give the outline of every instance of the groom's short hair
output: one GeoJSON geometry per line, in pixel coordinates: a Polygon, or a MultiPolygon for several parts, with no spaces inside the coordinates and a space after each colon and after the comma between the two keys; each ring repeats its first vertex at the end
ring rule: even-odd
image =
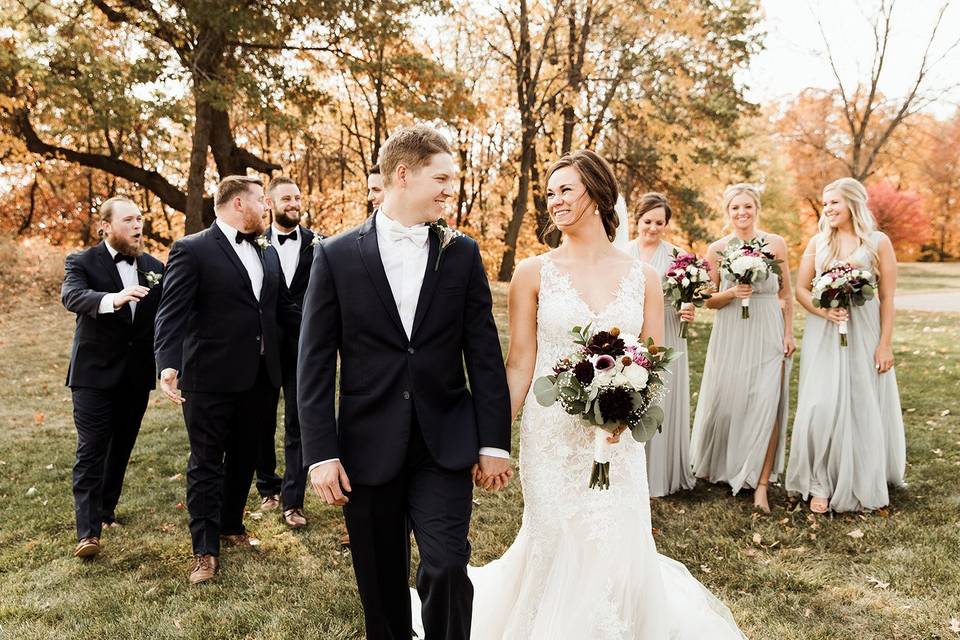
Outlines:
{"type": "Polygon", "coordinates": [[[384,185],[390,185],[394,174],[398,166],[402,164],[410,169],[418,169],[427,164],[432,156],[439,153],[452,154],[452,150],[446,138],[434,128],[426,125],[419,125],[411,127],[403,128],[397,131],[386,140],[380,152],[378,165],[384,177],[384,185]]]}
{"type": "Polygon", "coordinates": [[[231,175],[223,178],[218,184],[214,202],[216,208],[228,202],[235,197],[250,191],[251,185],[258,185],[263,188],[263,182],[260,178],[253,176],[231,175]]]}
{"type": "Polygon", "coordinates": [[[137,207],[136,203],[130,198],[123,196],[114,196],[104,201],[100,206],[98,210],[98,214],[102,222],[111,222],[115,207],[120,203],[127,203],[136,207],[137,207]]]}

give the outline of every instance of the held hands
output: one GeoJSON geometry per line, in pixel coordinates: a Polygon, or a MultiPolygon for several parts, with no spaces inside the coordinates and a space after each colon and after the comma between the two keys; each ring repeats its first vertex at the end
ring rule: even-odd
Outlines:
{"type": "Polygon", "coordinates": [[[137,302],[146,296],[149,292],[149,288],[141,285],[134,285],[123,289],[115,295],[113,302],[114,309],[119,309],[130,302],[137,302]]]}
{"type": "Polygon", "coordinates": [[[480,455],[478,464],[474,465],[471,472],[475,485],[489,491],[499,491],[506,487],[513,475],[510,459],[493,456],[480,455]]]}
{"type": "Polygon", "coordinates": [[[879,373],[882,374],[890,370],[894,364],[894,357],[891,347],[881,345],[877,347],[875,354],[875,365],[879,373]]]}
{"type": "Polygon", "coordinates": [[[179,405],[184,403],[185,401],[178,388],[177,376],[179,372],[172,368],[167,368],[162,371],[160,377],[161,390],[166,397],[174,403],[179,405]]]}
{"type": "Polygon", "coordinates": [[[344,506],[350,499],[344,494],[352,491],[348,477],[342,465],[339,460],[333,460],[321,464],[313,468],[310,473],[310,481],[315,493],[323,499],[327,505],[344,506]]]}
{"type": "Polygon", "coordinates": [[[679,313],[679,319],[688,323],[693,323],[695,320],[695,314],[696,316],[695,308],[692,304],[686,303],[681,306],[679,313]]]}
{"type": "Polygon", "coordinates": [[[738,284],[730,289],[734,298],[742,299],[751,297],[753,292],[753,287],[749,284],[738,284]]]}
{"type": "Polygon", "coordinates": [[[833,308],[825,309],[821,315],[827,320],[839,325],[841,323],[849,319],[849,314],[847,309],[841,308],[833,308]]]}

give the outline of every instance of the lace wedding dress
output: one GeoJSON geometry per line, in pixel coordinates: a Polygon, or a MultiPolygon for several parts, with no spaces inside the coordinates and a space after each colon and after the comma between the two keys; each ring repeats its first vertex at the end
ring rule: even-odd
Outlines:
{"type": "MultiPolygon", "coordinates": [[[[468,571],[475,590],[471,638],[486,640],[620,640],[720,640],[742,637],[728,609],[705,589],[680,563],[657,553],[652,532],[644,448],[626,433],[610,454],[610,490],[602,491],[587,488],[593,457],[593,434],[557,405],[546,409],[538,404],[531,391],[525,402],[521,426],[519,465],[524,501],[522,524],[516,540],[500,559],[468,571]]],[[[616,326],[638,336],[642,328],[644,277],[641,263],[637,261],[620,283],[610,304],[597,314],[587,306],[569,279],[546,255],[541,257],[537,342],[538,351],[535,378],[550,373],[553,363],[571,350],[570,328],[590,322],[598,329],[616,326]]],[[[419,603],[414,597],[414,619],[419,622],[419,603]]]]}

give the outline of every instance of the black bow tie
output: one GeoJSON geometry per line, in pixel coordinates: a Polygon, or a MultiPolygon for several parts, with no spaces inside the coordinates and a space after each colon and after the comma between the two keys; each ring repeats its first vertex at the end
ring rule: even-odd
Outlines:
{"type": "Polygon", "coordinates": [[[276,237],[279,244],[282,245],[288,240],[295,241],[297,240],[297,231],[295,230],[288,234],[277,234],[276,237]]]}
{"type": "Polygon", "coordinates": [[[119,253],[115,254],[113,259],[116,265],[117,264],[122,261],[124,261],[131,265],[135,264],[135,257],[119,253]]]}
{"type": "Polygon", "coordinates": [[[256,247],[256,240],[259,235],[253,232],[249,233],[244,233],[238,231],[235,240],[236,244],[242,244],[243,240],[248,242],[256,247]]]}

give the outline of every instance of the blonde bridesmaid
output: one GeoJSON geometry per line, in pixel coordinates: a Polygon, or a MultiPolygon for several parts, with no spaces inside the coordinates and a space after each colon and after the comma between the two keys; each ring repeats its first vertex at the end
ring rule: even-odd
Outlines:
{"type": "MultiPolygon", "coordinates": [[[[673,305],[665,305],[665,345],[674,348],[682,355],[670,365],[670,374],[666,382],[666,395],[664,403],[665,420],[661,431],[645,445],[649,489],[651,497],[662,497],[683,489],[691,489],[696,485],[689,458],[690,411],[689,374],[687,340],[678,337],[680,320],[694,322],[695,312],[692,306],[678,312],[673,305]]],[[[675,246],[663,240],[663,235],[671,220],[672,210],[664,195],[657,193],[647,193],[641,197],[637,217],[637,238],[630,244],[629,253],[655,268],[661,278],[671,263],[675,246]]]]}
{"type": "Polygon", "coordinates": [[[795,345],[792,330],[792,296],[786,243],[782,237],[757,228],[761,209],[760,195],[753,185],[737,184],[727,188],[723,196],[723,209],[733,232],[711,244],[708,254],[712,278],[719,291],[706,301],[706,307],[717,310],[709,343],[693,429],[691,455],[695,476],[716,483],[728,483],[735,495],[744,487],[754,489],[753,501],[756,508],[769,513],[767,490],[770,479],[776,480],[784,466],[785,432],[789,407],[789,377],[795,345]],[[767,280],[750,285],[738,285],[718,271],[721,255],[734,237],[744,241],[759,239],[776,258],[782,260],[782,277],[771,275],[767,280]],[[739,300],[750,297],[750,318],[742,319],[739,300]]]}
{"type": "Polygon", "coordinates": [[[824,188],[820,232],[810,240],[799,266],[797,300],[807,311],[801,360],[798,404],[793,428],[786,484],[787,491],[810,499],[811,512],[874,510],[889,504],[888,484],[902,485],[905,468],[905,439],[892,348],[896,278],[896,257],[889,237],[877,230],[867,203],[867,193],[862,184],[851,178],[842,178],[824,188]],[[848,310],[815,308],[812,303],[812,283],[815,277],[840,262],[874,273],[879,282],[878,295],[861,306],[848,310]],[[849,321],[848,347],[840,347],[838,324],[849,321]]]}

